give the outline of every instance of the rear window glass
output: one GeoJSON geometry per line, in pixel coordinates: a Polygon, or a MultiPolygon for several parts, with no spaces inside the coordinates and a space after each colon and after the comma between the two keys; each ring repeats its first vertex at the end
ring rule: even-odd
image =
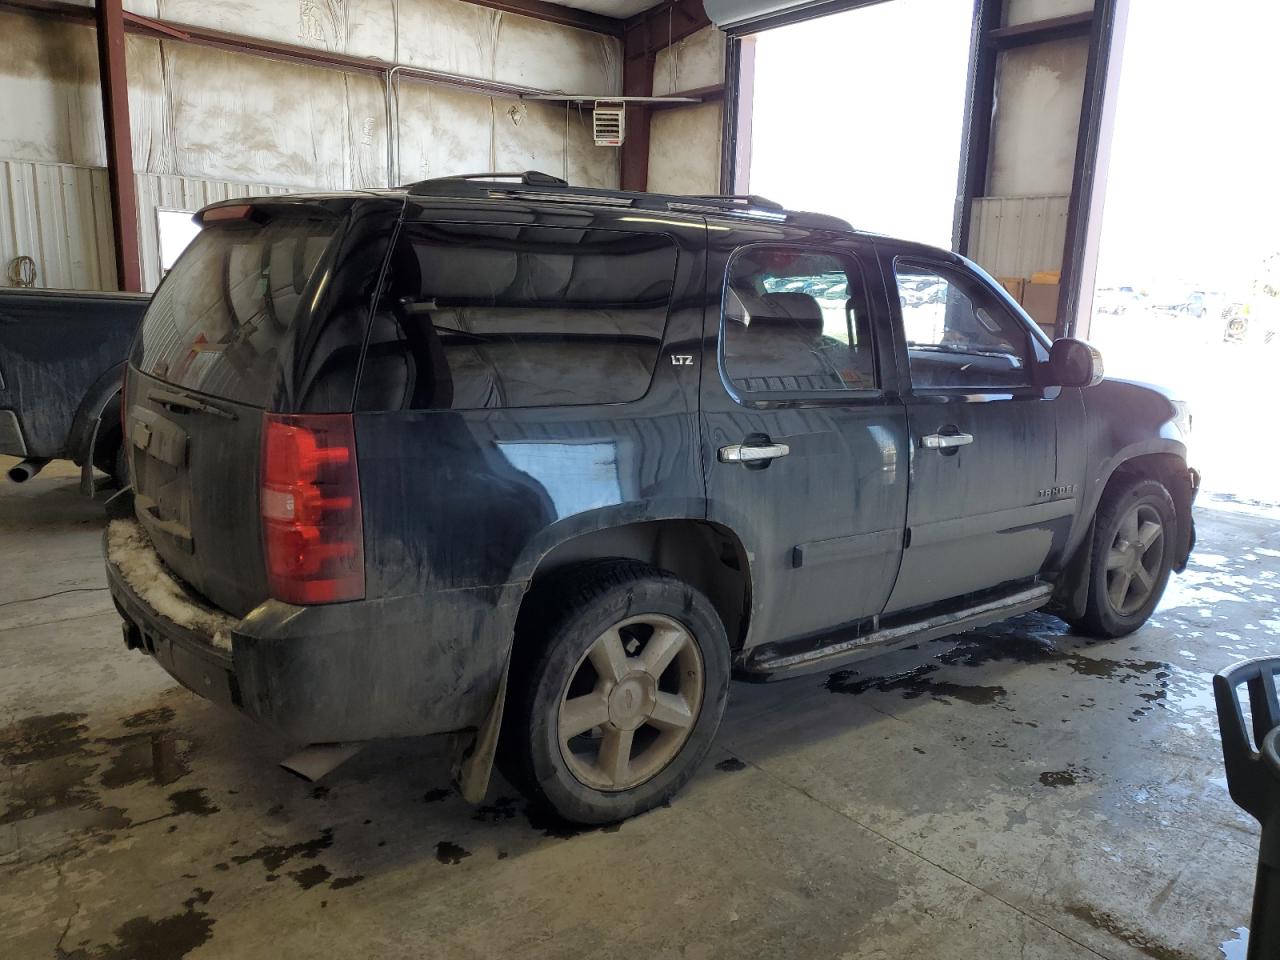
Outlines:
{"type": "Polygon", "coordinates": [[[264,224],[248,221],[219,224],[202,230],[159,287],[145,317],[130,360],[139,370],[180,387],[257,406],[268,406],[277,383],[279,359],[290,355],[292,345],[306,335],[298,328],[316,271],[343,222],[337,219],[290,219],[276,219],[264,224]]]}
{"type": "Polygon", "coordinates": [[[406,224],[393,255],[387,285],[375,313],[359,387],[358,406],[363,410],[500,408],[625,402],[641,398],[650,386],[666,322],[677,260],[673,241],[663,234],[521,225],[417,224],[406,224]]]}

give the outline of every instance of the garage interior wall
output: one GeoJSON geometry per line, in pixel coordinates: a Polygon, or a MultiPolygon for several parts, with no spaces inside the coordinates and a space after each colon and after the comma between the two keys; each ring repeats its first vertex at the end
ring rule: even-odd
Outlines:
{"type": "MultiPolygon", "coordinates": [[[[539,169],[585,186],[618,186],[617,149],[594,147],[589,112],[562,103],[529,101],[398,77],[398,125],[389,126],[386,85],[380,76],[294,63],[173,40],[127,36],[129,104],[145,290],[160,280],[156,209],[193,210],[218,198],[303,189],[348,189],[387,186],[398,158],[399,182],[483,170],[539,169]]],[[[95,28],[80,23],[0,10],[0,98],[11,106],[0,129],[0,263],[25,254],[37,262],[37,287],[115,290],[95,28]]],[[[130,0],[126,11],[173,22],[537,90],[615,95],[622,90],[619,39],[456,0],[376,0],[210,3],[193,0],[130,0]]]]}
{"type": "MultiPolygon", "coordinates": [[[[650,191],[677,194],[715,194],[720,192],[723,106],[718,100],[654,112],[650,125],[648,187],[650,191]]],[[[662,96],[714,87],[725,82],[726,35],[716,27],[709,26],[657,53],[653,73],[653,96],[662,96]]]]}

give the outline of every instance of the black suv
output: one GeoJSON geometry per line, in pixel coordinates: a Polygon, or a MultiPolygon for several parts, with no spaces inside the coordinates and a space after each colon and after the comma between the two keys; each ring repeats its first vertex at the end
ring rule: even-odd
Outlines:
{"type": "Polygon", "coordinates": [[[1118,636],[1141,626],[1192,546],[1196,474],[1186,466],[1187,409],[1156,388],[1102,379],[1098,355],[1080,340],[1049,341],[989,275],[955,253],[857,232],[833,217],[786,211],[759,198],[666,196],[585,189],[533,173],[433,180],[392,191],[225,201],[197,215],[204,229],[158,290],[131,349],[123,414],[134,492],[106,533],[109,580],[129,647],[144,649],[193,692],[227,703],[309,745],[458,731],[463,794],[482,796],[495,755],[515,782],[566,818],[587,823],[618,820],[664,801],[691,777],[720,724],[731,674],[762,680],[830,669],[892,646],[942,636],[1047,605],[1091,635],[1118,636]]]}

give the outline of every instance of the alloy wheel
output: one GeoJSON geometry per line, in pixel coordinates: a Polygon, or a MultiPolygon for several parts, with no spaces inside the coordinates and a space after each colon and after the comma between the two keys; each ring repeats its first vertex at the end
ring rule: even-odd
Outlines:
{"type": "Polygon", "coordinates": [[[1163,523],[1157,510],[1148,503],[1138,503],[1127,511],[1119,525],[1106,558],[1106,578],[1108,599],[1113,609],[1121,616],[1130,616],[1144,606],[1156,588],[1166,548],[1163,523]]]}
{"type": "Polygon", "coordinates": [[[705,681],[701,654],[691,632],[678,621],[660,614],[631,617],[607,629],[595,640],[577,664],[561,697],[558,720],[561,755],[572,774],[583,784],[602,791],[619,791],[632,788],[654,777],[679,754],[694,727],[700,711],[705,681]]]}

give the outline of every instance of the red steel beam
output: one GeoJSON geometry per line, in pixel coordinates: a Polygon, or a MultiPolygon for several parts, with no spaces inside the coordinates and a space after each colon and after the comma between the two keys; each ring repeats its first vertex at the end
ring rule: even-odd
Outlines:
{"type": "Polygon", "coordinates": [[[618,37],[622,36],[624,28],[623,20],[540,0],[464,0],[470,3],[553,23],[618,37]]]}
{"type": "Polygon", "coordinates": [[[627,60],[656,54],[659,50],[676,43],[710,25],[701,0],[664,0],[666,1],[625,21],[624,42],[624,56],[627,60]]]}
{"type": "MultiPolygon", "coordinates": [[[[654,69],[658,52],[711,24],[700,0],[667,0],[660,4],[627,20],[623,38],[623,96],[652,96],[654,69]]],[[[654,108],[629,106],[627,110],[626,131],[620,159],[620,180],[622,189],[642,191],[647,189],[650,140],[650,124],[654,108]]]]}
{"type": "Polygon", "coordinates": [[[122,0],[97,0],[96,9],[98,51],[107,156],[107,167],[114,232],[117,279],[120,290],[142,291],[137,207],[129,116],[124,22],[122,0]]]}
{"type": "MultiPolygon", "coordinates": [[[[620,157],[620,187],[625,190],[643,191],[647,188],[651,111],[647,106],[628,104],[626,109],[625,134],[620,157]]],[[[653,96],[653,75],[656,57],[655,53],[644,57],[625,60],[623,74],[623,96],[653,96]]]]}

